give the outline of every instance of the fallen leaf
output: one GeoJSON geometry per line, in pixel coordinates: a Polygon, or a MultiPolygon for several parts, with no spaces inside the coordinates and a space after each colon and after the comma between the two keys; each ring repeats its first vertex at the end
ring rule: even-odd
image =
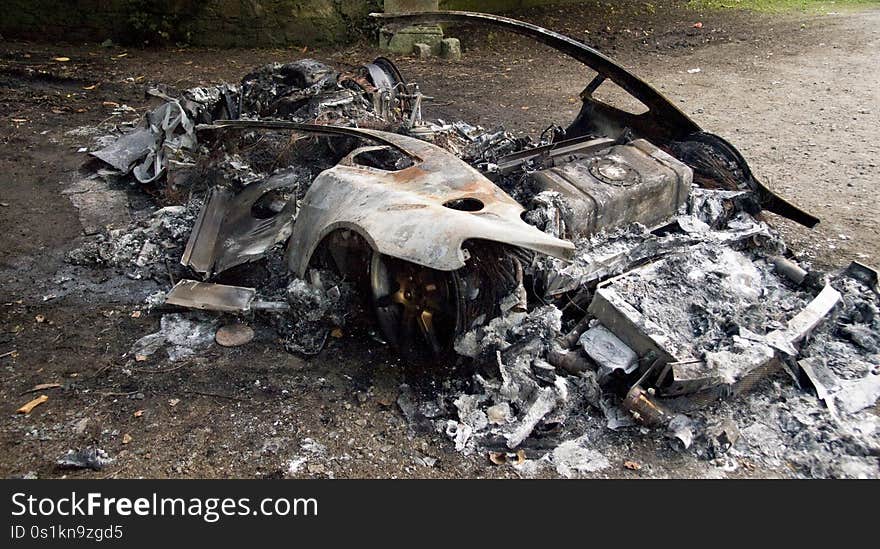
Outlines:
{"type": "Polygon", "coordinates": [[[70,58],[66,57],[56,57],[51,60],[58,62],[66,62],[70,61],[70,58]]]}
{"type": "Polygon", "coordinates": [[[624,467],[629,470],[637,471],[642,469],[642,465],[638,463],[633,461],[628,460],[624,462],[624,467]]]}
{"type": "Polygon", "coordinates": [[[332,338],[336,338],[338,339],[343,337],[343,330],[337,327],[332,330],[330,334],[332,338]]]}
{"type": "Polygon", "coordinates": [[[122,442],[124,444],[128,444],[133,440],[130,434],[127,433],[123,435],[122,442]]]}
{"type": "Polygon", "coordinates": [[[57,383],[44,383],[36,385],[22,394],[27,394],[44,390],[52,389],[61,387],[61,384],[57,383]]]}
{"type": "Polygon", "coordinates": [[[29,414],[35,407],[47,401],[49,397],[45,395],[42,395],[28,402],[22,406],[17,410],[17,413],[25,414],[29,414]]]}
{"type": "Polygon", "coordinates": [[[526,461],[526,455],[524,450],[521,449],[516,452],[516,461],[513,465],[520,465],[526,461]]]}
{"type": "Polygon", "coordinates": [[[143,416],[144,412],[144,410],[138,410],[133,413],[134,417],[138,418],[143,416]]]}
{"type": "Polygon", "coordinates": [[[142,313],[138,310],[136,310],[131,313],[131,318],[140,318],[142,313]]]}
{"type": "Polygon", "coordinates": [[[172,407],[176,407],[175,406],[180,403],[180,399],[176,398],[175,398],[168,400],[168,404],[172,407]]]}
{"type": "Polygon", "coordinates": [[[507,462],[507,458],[506,453],[502,452],[495,452],[491,451],[487,454],[490,462],[496,465],[501,465],[507,462]]]}

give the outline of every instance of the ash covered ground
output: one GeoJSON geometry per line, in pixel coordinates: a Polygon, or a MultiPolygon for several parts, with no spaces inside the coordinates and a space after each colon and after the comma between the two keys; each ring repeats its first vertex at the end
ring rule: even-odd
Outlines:
{"type": "MultiPolygon", "coordinates": [[[[811,336],[796,358],[822,361],[826,394],[821,394],[790,365],[761,381],[746,396],[722,401],[680,417],[666,430],[641,425],[621,409],[613,372],[561,373],[547,363],[552,341],[572,328],[571,311],[552,305],[513,310],[459,339],[455,350],[474,361],[455,359],[425,367],[395,366],[409,371],[403,378],[381,365],[359,380],[353,399],[333,400],[343,411],[321,413],[320,427],[289,432],[283,418],[301,412],[295,389],[312,385],[333,394],[338,382],[313,371],[272,373],[245,386],[233,378],[226,387],[192,386],[192,381],[211,379],[211,369],[237,355],[218,360],[214,336],[217,327],[232,320],[216,315],[163,310],[162,293],[187,274],[178,260],[203,201],[203,188],[175,197],[166,191],[150,197],[124,177],[91,167],[80,173],[69,195],[74,202],[91,192],[127,208],[133,224],[97,207],[116,229],[96,231],[65,254],[65,263],[47,287],[46,303],[92,286],[124,297],[127,318],[155,318],[157,330],[142,330],[139,337],[113,342],[112,381],[124,390],[85,389],[65,380],[60,389],[122,402],[132,422],[154,413],[140,403],[152,393],[140,376],[186,373],[191,367],[205,370],[186,380],[180,394],[161,403],[172,413],[195,397],[224,403],[212,409],[229,417],[216,428],[238,430],[260,447],[257,460],[268,475],[334,475],[359,459],[374,460],[376,448],[345,434],[350,427],[369,427],[376,419],[357,411],[374,406],[389,423],[381,435],[393,441],[396,433],[414,433],[424,441],[406,461],[392,442],[378,446],[378,452],[400,462],[400,471],[417,475],[458,457],[488,461],[490,469],[523,476],[612,474],[616,470],[658,470],[631,447],[651,443],[670,464],[693,458],[708,465],[703,474],[736,475],[764,471],[801,476],[876,476],[877,312],[877,296],[866,285],[838,274],[838,269],[821,269],[843,295],[841,306],[811,336]],[[235,411],[251,394],[278,399],[290,408],[267,430],[250,425],[246,417],[257,410],[235,411]]],[[[663,259],[618,282],[639,309],[665,321],[684,357],[704,353],[740,352],[751,336],[779,328],[816,295],[818,288],[802,287],[778,277],[767,258],[787,252],[783,239],[773,228],[743,212],[722,221],[704,212],[693,197],[673,233],[657,233],[635,225],[578,243],[579,255],[570,266],[549,261],[531,266],[572,283],[617,275],[661,252],[663,259]],[[684,298],[692,304],[688,310],[678,306],[684,298]]],[[[325,276],[297,282],[288,278],[276,247],[259,266],[232,273],[226,282],[259,287],[265,299],[287,299],[293,314],[259,314],[243,319],[257,330],[248,347],[280,348],[275,361],[298,361],[283,350],[300,353],[378,354],[387,365],[398,362],[379,340],[375,329],[350,320],[362,318],[344,283],[325,276]]],[[[197,170],[199,181],[224,180],[243,186],[270,175],[277,155],[256,159],[258,137],[243,135],[227,150],[208,149],[183,161],[197,170]]],[[[122,444],[115,466],[120,468],[138,440],[125,429],[103,427],[74,411],[68,422],[24,435],[51,442],[70,429],[99,470],[114,474],[104,455],[92,450],[118,439],[122,444]]],[[[530,208],[533,222],[548,232],[557,230],[554,198],[512,194],[530,208]]],[[[212,469],[201,468],[199,455],[181,456],[164,474],[220,474],[231,462],[214,458],[219,449],[211,447],[212,469]]],[[[210,409],[194,412],[204,423],[187,444],[214,440],[210,409]]],[[[100,125],[75,129],[95,139],[85,147],[96,150],[110,143],[100,125]]],[[[323,165],[307,162],[293,175],[307,183],[323,165]]],[[[80,217],[95,206],[85,199],[77,205],[80,217]]],[[[173,427],[154,421],[150,429],[173,432],[173,427]]],[[[272,146],[282,150],[286,142],[277,136],[272,146]]],[[[237,450],[220,448],[221,455],[232,456],[237,450]]],[[[138,476],[137,470],[122,469],[125,476],[138,476]]],[[[51,314],[36,323],[52,325],[51,314]]]]}

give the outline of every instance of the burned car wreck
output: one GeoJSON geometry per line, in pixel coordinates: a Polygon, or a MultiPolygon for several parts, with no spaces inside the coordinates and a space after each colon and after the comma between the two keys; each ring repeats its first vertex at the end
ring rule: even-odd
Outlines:
{"type": "MultiPolygon", "coordinates": [[[[263,67],[240,83],[185,91],[151,90],[165,102],[128,133],[91,154],[114,169],[114,177],[133,178],[172,205],[157,211],[150,226],[163,228],[163,237],[136,240],[128,230],[111,231],[75,254],[72,260],[140,268],[176,261],[180,280],[153,304],[263,319],[284,337],[289,351],[318,354],[330,333],[352,319],[361,303],[381,334],[406,360],[467,362],[477,372],[458,395],[402,395],[398,403],[408,419],[444,431],[461,451],[489,449],[494,462],[521,448],[544,448],[559,471],[594,471],[576,437],[586,408],[602,412],[610,429],[636,425],[660,428],[685,449],[693,443],[695,427],[685,414],[747,390],[774,371],[783,371],[816,392],[834,414],[859,412],[878,397],[877,273],[858,262],[836,277],[797,266],[763,212],[772,212],[811,228],[819,221],[759,183],[739,151],[724,139],[707,132],[644,81],[589,46],[549,30],[503,17],[463,12],[377,14],[384,24],[481,23],[525,35],[581,62],[595,74],[582,91],[580,112],[566,128],[552,125],[535,141],[458,122],[423,120],[423,93],[386,58],[345,73],[313,60],[263,67]],[[645,108],[637,114],[602,101],[595,93],[609,81],[645,108]],[[239,284],[256,261],[271,274],[259,284],[239,284]],[[834,369],[846,362],[846,376],[834,369]]],[[[154,352],[153,339],[135,344],[134,355],[154,352]]],[[[866,438],[860,455],[875,455],[875,440],[866,438]]]]}

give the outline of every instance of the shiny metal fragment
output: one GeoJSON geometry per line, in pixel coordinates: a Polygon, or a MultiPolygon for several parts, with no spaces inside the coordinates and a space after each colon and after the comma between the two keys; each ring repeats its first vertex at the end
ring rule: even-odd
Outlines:
{"type": "Polygon", "coordinates": [[[182,280],[166,295],[165,304],[195,309],[223,312],[243,313],[258,309],[283,310],[288,308],[287,303],[277,302],[264,302],[256,300],[256,290],[252,288],[233,286],[190,280],[182,280]]]}

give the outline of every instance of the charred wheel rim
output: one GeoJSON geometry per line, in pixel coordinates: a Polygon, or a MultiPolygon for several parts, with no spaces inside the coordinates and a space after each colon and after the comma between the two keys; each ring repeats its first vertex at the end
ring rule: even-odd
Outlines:
{"type": "Polygon", "coordinates": [[[379,328],[387,341],[399,349],[404,357],[438,356],[451,349],[454,339],[471,328],[501,314],[500,303],[514,292],[523,292],[522,263],[529,264],[530,254],[518,248],[482,241],[468,241],[467,247],[470,258],[465,267],[450,272],[435,270],[373,251],[369,273],[371,290],[379,328]]]}
{"type": "Polygon", "coordinates": [[[406,356],[425,354],[420,350],[428,350],[430,354],[437,355],[450,348],[457,329],[458,298],[452,273],[432,269],[374,252],[372,256],[370,271],[370,282],[378,324],[385,338],[406,356]]]}

